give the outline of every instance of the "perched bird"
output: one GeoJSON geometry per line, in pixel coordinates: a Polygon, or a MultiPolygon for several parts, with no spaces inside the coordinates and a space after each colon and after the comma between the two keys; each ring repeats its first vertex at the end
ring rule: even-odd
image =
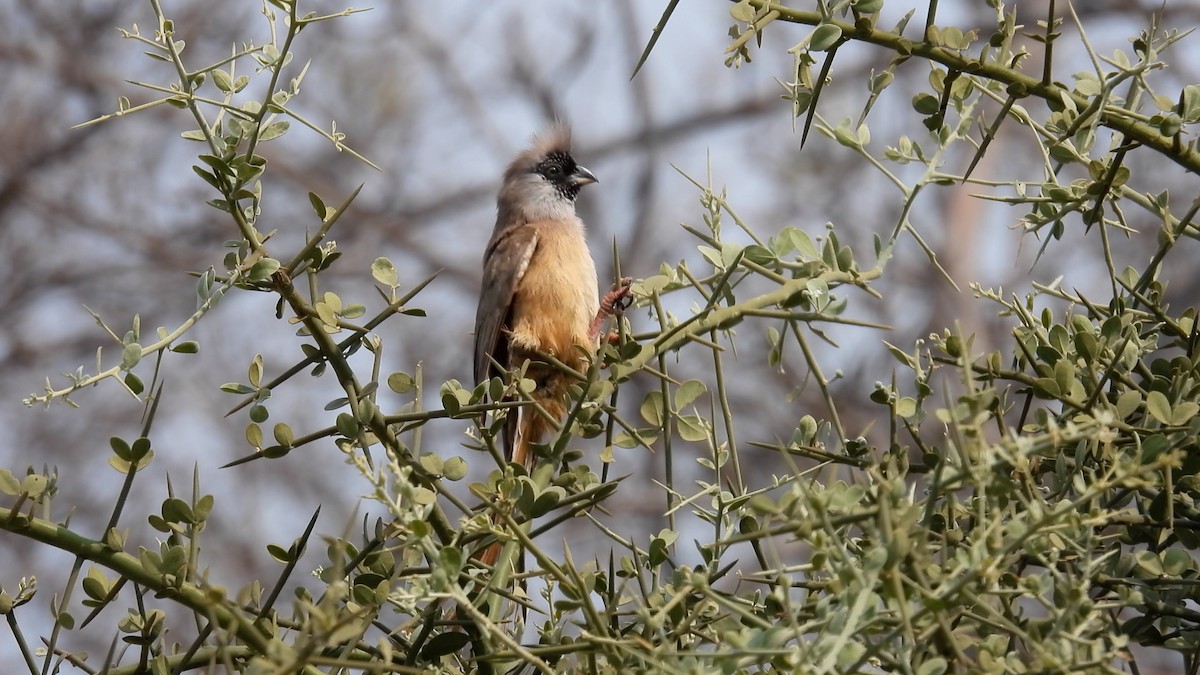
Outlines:
{"type": "Polygon", "coordinates": [[[503,435],[506,459],[531,468],[535,461],[529,445],[539,442],[553,426],[548,418],[560,421],[566,412],[564,399],[571,382],[569,376],[543,362],[546,354],[577,370],[587,370],[587,358],[597,350],[599,325],[628,294],[628,279],[617,284],[602,300],[599,296],[596,268],[586,241],[585,227],[576,214],[575,201],[581,187],[598,181],[592,172],[577,163],[570,153],[570,131],[565,125],[556,124],[534,138],[529,148],[518,155],[506,170],[497,201],[497,221],[483,258],[483,280],[475,327],[474,374],[477,383],[531,361],[525,376],[536,382],[531,397],[545,413],[528,406],[509,412],[503,435]]]}

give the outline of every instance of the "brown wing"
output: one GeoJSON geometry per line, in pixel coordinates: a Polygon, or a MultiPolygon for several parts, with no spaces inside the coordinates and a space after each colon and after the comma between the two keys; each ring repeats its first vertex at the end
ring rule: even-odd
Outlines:
{"type": "MultiPolygon", "coordinates": [[[[517,289],[538,244],[537,230],[532,227],[512,227],[500,233],[489,245],[484,258],[484,272],[475,328],[474,375],[477,384],[497,373],[496,364],[507,367],[509,355],[509,332],[511,325],[513,304],[517,289]]],[[[503,436],[506,459],[512,459],[519,415],[517,410],[511,410],[507,418],[503,436]]]]}
{"type": "Polygon", "coordinates": [[[496,370],[493,361],[506,366],[508,357],[508,331],[511,327],[512,307],[517,288],[538,243],[537,231],[531,227],[512,227],[499,234],[490,245],[485,255],[483,281],[477,313],[475,327],[474,376],[477,384],[495,374],[496,370]]]}

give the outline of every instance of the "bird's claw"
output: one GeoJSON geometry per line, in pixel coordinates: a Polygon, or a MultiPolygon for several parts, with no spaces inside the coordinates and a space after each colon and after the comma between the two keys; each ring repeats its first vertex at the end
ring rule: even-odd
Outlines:
{"type": "Polygon", "coordinates": [[[612,316],[621,314],[631,305],[634,299],[630,293],[632,281],[632,277],[621,277],[605,294],[601,300],[601,310],[605,315],[612,316]]]}
{"type": "Polygon", "coordinates": [[[631,303],[633,299],[630,294],[632,278],[628,277],[622,277],[601,297],[599,309],[590,326],[589,334],[592,339],[596,339],[599,335],[600,327],[606,318],[621,314],[631,303]]]}

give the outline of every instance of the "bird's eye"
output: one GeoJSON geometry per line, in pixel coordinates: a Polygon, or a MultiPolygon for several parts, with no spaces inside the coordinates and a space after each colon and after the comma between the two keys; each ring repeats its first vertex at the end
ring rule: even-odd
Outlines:
{"type": "Polygon", "coordinates": [[[558,165],[552,164],[547,166],[545,170],[544,175],[549,178],[557,178],[562,175],[562,168],[558,165]]]}

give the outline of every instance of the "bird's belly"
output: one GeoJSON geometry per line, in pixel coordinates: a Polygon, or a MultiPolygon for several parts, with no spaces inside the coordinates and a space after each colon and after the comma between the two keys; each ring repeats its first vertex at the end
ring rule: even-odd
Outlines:
{"type": "Polygon", "coordinates": [[[581,347],[591,354],[595,352],[595,340],[590,334],[590,326],[598,310],[598,286],[594,263],[581,232],[544,234],[514,297],[511,343],[520,350],[545,352],[573,367],[582,361],[581,347]]]}

